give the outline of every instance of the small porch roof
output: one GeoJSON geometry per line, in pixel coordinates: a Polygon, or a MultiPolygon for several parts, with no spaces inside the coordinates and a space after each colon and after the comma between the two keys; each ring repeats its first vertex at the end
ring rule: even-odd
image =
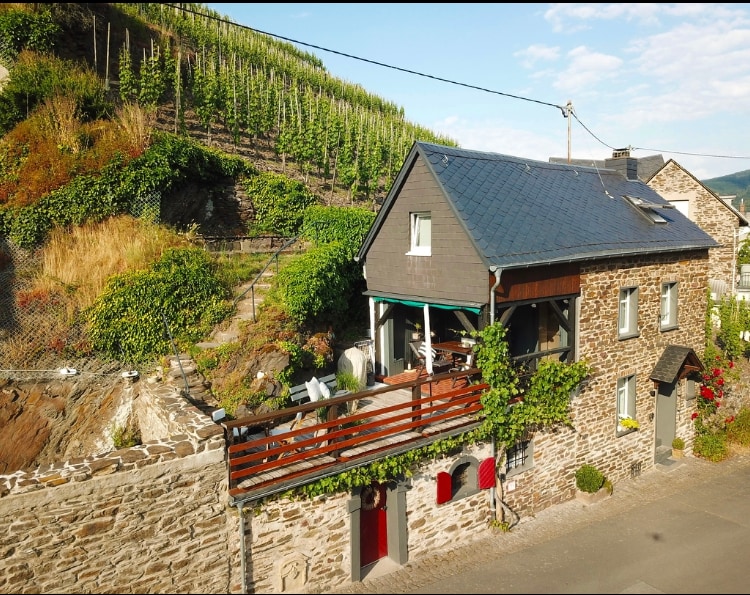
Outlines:
{"type": "Polygon", "coordinates": [[[679,378],[683,378],[692,372],[698,372],[703,370],[703,366],[700,360],[692,348],[678,345],[668,345],[657,362],[652,372],[650,377],[652,381],[669,383],[673,382],[679,378]]]}

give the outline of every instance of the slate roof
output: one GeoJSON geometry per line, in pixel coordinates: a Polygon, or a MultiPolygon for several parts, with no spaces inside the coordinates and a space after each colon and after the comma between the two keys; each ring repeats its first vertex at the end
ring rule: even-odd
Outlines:
{"type": "Polygon", "coordinates": [[[677,378],[683,365],[687,363],[690,370],[698,371],[703,369],[703,365],[697,355],[692,348],[684,346],[674,345],[668,345],[665,349],[650,375],[650,379],[657,381],[668,383],[674,382],[677,378]]]}
{"type": "Polygon", "coordinates": [[[613,170],[544,162],[494,153],[475,151],[421,142],[415,142],[356,258],[365,258],[369,246],[397,196],[414,160],[421,155],[480,255],[488,267],[495,265],[503,269],[622,256],[712,248],[720,244],[676,209],[657,209],[667,224],[656,224],[623,196],[628,195],[654,204],[670,204],[641,180],[629,180],[613,170]]]}

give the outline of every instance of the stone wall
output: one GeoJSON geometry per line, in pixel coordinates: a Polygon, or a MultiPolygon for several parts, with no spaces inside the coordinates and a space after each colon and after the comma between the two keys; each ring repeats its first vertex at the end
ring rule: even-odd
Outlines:
{"type": "Polygon", "coordinates": [[[241,585],[237,514],[227,507],[227,475],[223,429],[167,384],[141,384],[137,405],[170,429],[166,438],[147,440],[145,444],[0,477],[0,592],[94,593],[111,592],[196,593],[239,593],[241,585]]]}
{"type": "MultiPolygon", "coordinates": [[[[180,393],[181,376],[171,373],[166,380],[151,378],[135,382],[133,406],[145,442],[141,445],[0,476],[0,592],[44,592],[67,593],[135,592],[168,593],[319,592],[359,579],[358,490],[308,499],[281,498],[262,503],[233,503],[228,500],[224,429],[180,393]]],[[[459,455],[422,463],[391,495],[399,513],[391,530],[402,543],[388,556],[401,563],[480,538],[488,529],[492,514],[489,490],[476,491],[466,497],[436,505],[436,474],[450,471],[460,458],[479,462],[492,454],[488,444],[466,446],[459,455]]]]}
{"type": "MultiPolygon", "coordinates": [[[[690,347],[702,359],[705,343],[705,320],[707,308],[707,266],[705,253],[695,253],[678,260],[676,256],[645,256],[637,261],[618,261],[582,268],[581,282],[582,290],[580,312],[579,355],[593,364],[595,371],[590,383],[574,402],[573,413],[579,459],[576,466],[586,463],[597,465],[613,483],[654,467],[656,397],[653,393],[656,387],[650,377],[665,348],[670,344],[690,347]],[[618,377],[636,374],[636,417],[640,424],[640,430],[622,435],[616,433],[616,390],[618,377]],[[620,287],[638,286],[638,336],[621,340],[618,336],[618,298],[620,287]],[[660,283],[678,281],[678,327],[665,331],[660,330],[660,283]]],[[[695,401],[684,401],[685,380],[678,384],[676,434],[687,439],[692,434],[690,417],[696,406],[695,401]]]]}
{"type": "MultiPolygon", "coordinates": [[[[338,494],[297,501],[282,499],[255,507],[251,504],[243,509],[246,522],[246,546],[251,562],[248,593],[319,592],[350,582],[358,560],[357,543],[359,499],[355,494],[338,494]]],[[[449,472],[457,459],[463,460],[468,457],[477,462],[491,456],[491,447],[487,443],[465,447],[461,455],[425,462],[398,486],[393,485],[387,501],[389,513],[398,511],[397,517],[388,528],[388,541],[404,540],[400,548],[389,546],[388,557],[399,563],[399,552],[413,560],[468,543],[487,535],[492,515],[489,490],[479,490],[470,495],[437,505],[436,476],[439,472],[449,472]]]]}
{"type": "Polygon", "coordinates": [[[725,203],[695,178],[671,159],[647,184],[669,201],[688,201],[689,205],[688,217],[722,245],[709,251],[709,278],[720,280],[726,283],[728,288],[733,291],[736,286],[736,261],[738,246],[739,217],[725,203]]]}

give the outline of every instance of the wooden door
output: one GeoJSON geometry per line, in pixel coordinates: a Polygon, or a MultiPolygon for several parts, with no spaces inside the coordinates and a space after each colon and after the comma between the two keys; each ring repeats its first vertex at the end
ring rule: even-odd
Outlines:
{"type": "Polygon", "coordinates": [[[372,484],[363,488],[361,495],[360,536],[361,551],[360,556],[361,566],[366,566],[388,555],[387,536],[386,499],[386,486],[373,481],[372,484]]]}

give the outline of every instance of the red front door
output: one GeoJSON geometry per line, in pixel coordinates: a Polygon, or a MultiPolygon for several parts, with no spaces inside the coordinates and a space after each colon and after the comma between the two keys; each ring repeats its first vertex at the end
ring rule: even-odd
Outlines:
{"type": "Polygon", "coordinates": [[[360,534],[361,554],[361,566],[366,566],[388,555],[387,540],[386,501],[386,489],[384,485],[375,482],[363,489],[361,495],[360,534]]]}

